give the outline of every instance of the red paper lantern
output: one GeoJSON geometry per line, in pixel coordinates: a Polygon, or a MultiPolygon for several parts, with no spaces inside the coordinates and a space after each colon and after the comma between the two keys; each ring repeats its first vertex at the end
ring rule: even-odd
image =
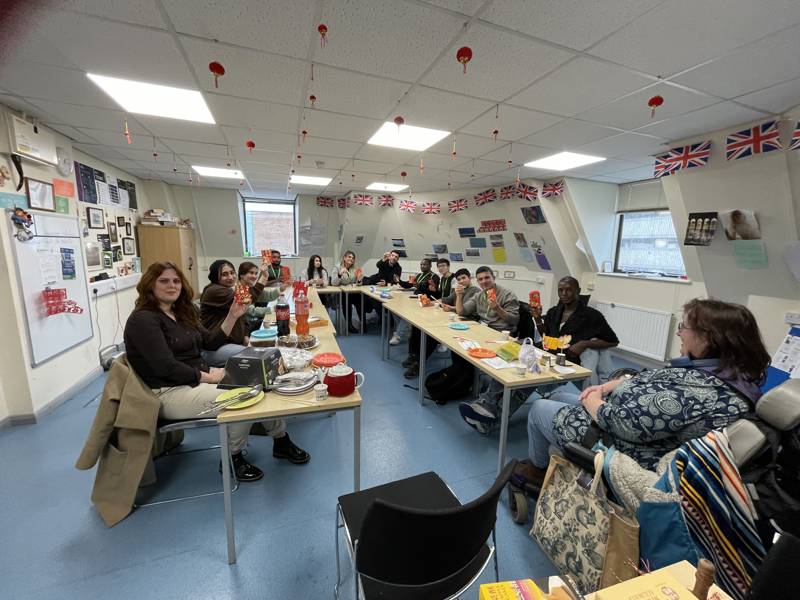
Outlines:
{"type": "Polygon", "coordinates": [[[661,106],[664,102],[664,98],[659,95],[651,97],[648,101],[648,105],[651,109],[651,119],[654,118],[656,108],[661,106]]]}
{"type": "Polygon", "coordinates": [[[129,129],[127,121],[125,121],[124,126],[124,130],[123,132],[125,137],[128,144],[132,144],[133,143],[132,136],[129,129]]]}
{"type": "Polygon", "coordinates": [[[400,126],[404,124],[404,118],[401,116],[396,116],[393,121],[396,125],[398,129],[398,135],[399,133],[400,126]]]}
{"type": "Polygon", "coordinates": [[[508,168],[511,168],[513,164],[512,160],[509,159],[507,162],[508,168]]]}
{"type": "Polygon", "coordinates": [[[245,145],[248,149],[249,153],[252,153],[252,150],[255,149],[256,145],[254,141],[252,140],[247,140],[245,145]]]}
{"type": "Polygon", "coordinates": [[[314,108],[317,98],[315,95],[311,94],[309,97],[309,101],[312,109],[313,108],[314,108]]]}
{"type": "Polygon", "coordinates": [[[225,75],[225,69],[223,65],[216,61],[212,61],[214,62],[209,63],[208,67],[214,78],[215,88],[218,88],[218,78],[225,75]]]}
{"type": "Polygon", "coordinates": [[[498,129],[494,129],[492,132],[493,141],[496,142],[498,137],[499,131],[498,129]]]}
{"type": "Polygon", "coordinates": [[[305,142],[308,132],[307,130],[302,130],[301,134],[302,138],[302,142],[305,142]]]}
{"type": "Polygon", "coordinates": [[[324,23],[320,23],[317,29],[320,36],[320,42],[322,47],[326,46],[327,42],[327,38],[328,28],[324,23]]]}
{"type": "Polygon", "coordinates": [[[298,154],[297,156],[296,154],[296,159],[299,165],[301,163],[302,159],[302,155],[298,154]]]}
{"type": "Polygon", "coordinates": [[[457,155],[456,150],[456,142],[455,137],[453,140],[451,154],[451,160],[455,160],[457,155]]]}
{"type": "Polygon", "coordinates": [[[159,156],[157,152],[153,152],[152,155],[154,159],[154,161],[157,161],[159,156]]]}
{"type": "Polygon", "coordinates": [[[467,63],[471,61],[473,54],[472,49],[467,46],[459,48],[456,54],[456,57],[459,63],[463,64],[463,72],[466,73],[467,63]]]}
{"type": "Polygon", "coordinates": [[[406,175],[407,177],[407,172],[405,171],[401,171],[400,173],[401,181],[404,182],[406,175]]]}

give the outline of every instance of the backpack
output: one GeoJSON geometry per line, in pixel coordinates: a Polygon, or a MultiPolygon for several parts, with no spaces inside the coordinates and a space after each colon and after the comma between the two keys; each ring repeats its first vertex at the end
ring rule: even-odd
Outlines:
{"type": "Polygon", "coordinates": [[[463,397],[467,395],[471,392],[474,375],[474,368],[467,363],[462,364],[457,363],[439,371],[432,373],[425,378],[425,385],[429,397],[438,404],[444,404],[449,400],[455,400],[463,397]]]}

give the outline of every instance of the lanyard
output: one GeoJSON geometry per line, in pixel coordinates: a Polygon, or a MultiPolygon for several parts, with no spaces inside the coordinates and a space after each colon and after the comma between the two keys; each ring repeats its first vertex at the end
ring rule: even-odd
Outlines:
{"type": "Polygon", "coordinates": [[[417,279],[416,283],[419,285],[425,282],[431,276],[431,272],[430,271],[424,274],[420,274],[420,275],[417,279]]]}
{"type": "Polygon", "coordinates": [[[440,280],[439,285],[439,289],[440,293],[444,296],[444,290],[446,284],[449,288],[452,281],[453,275],[451,274],[447,276],[443,276],[440,280]]]}

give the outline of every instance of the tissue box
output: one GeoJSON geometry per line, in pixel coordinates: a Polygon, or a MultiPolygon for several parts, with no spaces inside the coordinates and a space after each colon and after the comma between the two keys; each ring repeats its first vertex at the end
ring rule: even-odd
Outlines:
{"type": "Polygon", "coordinates": [[[259,347],[249,347],[227,360],[225,367],[225,375],[217,386],[221,389],[233,389],[241,387],[250,387],[260,384],[266,387],[272,383],[278,375],[281,356],[280,352],[277,348],[259,347]]]}
{"type": "Polygon", "coordinates": [[[479,600],[544,600],[544,595],[535,583],[530,579],[524,579],[485,584],[481,585],[479,591],[479,600]]]}

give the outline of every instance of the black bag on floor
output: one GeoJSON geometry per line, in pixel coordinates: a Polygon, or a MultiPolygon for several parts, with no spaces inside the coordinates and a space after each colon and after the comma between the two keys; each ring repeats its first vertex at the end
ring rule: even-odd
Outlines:
{"type": "Polygon", "coordinates": [[[425,384],[429,397],[438,404],[444,404],[450,400],[456,400],[468,395],[471,391],[474,377],[474,368],[464,361],[459,361],[446,368],[428,375],[425,380],[425,384]]]}

